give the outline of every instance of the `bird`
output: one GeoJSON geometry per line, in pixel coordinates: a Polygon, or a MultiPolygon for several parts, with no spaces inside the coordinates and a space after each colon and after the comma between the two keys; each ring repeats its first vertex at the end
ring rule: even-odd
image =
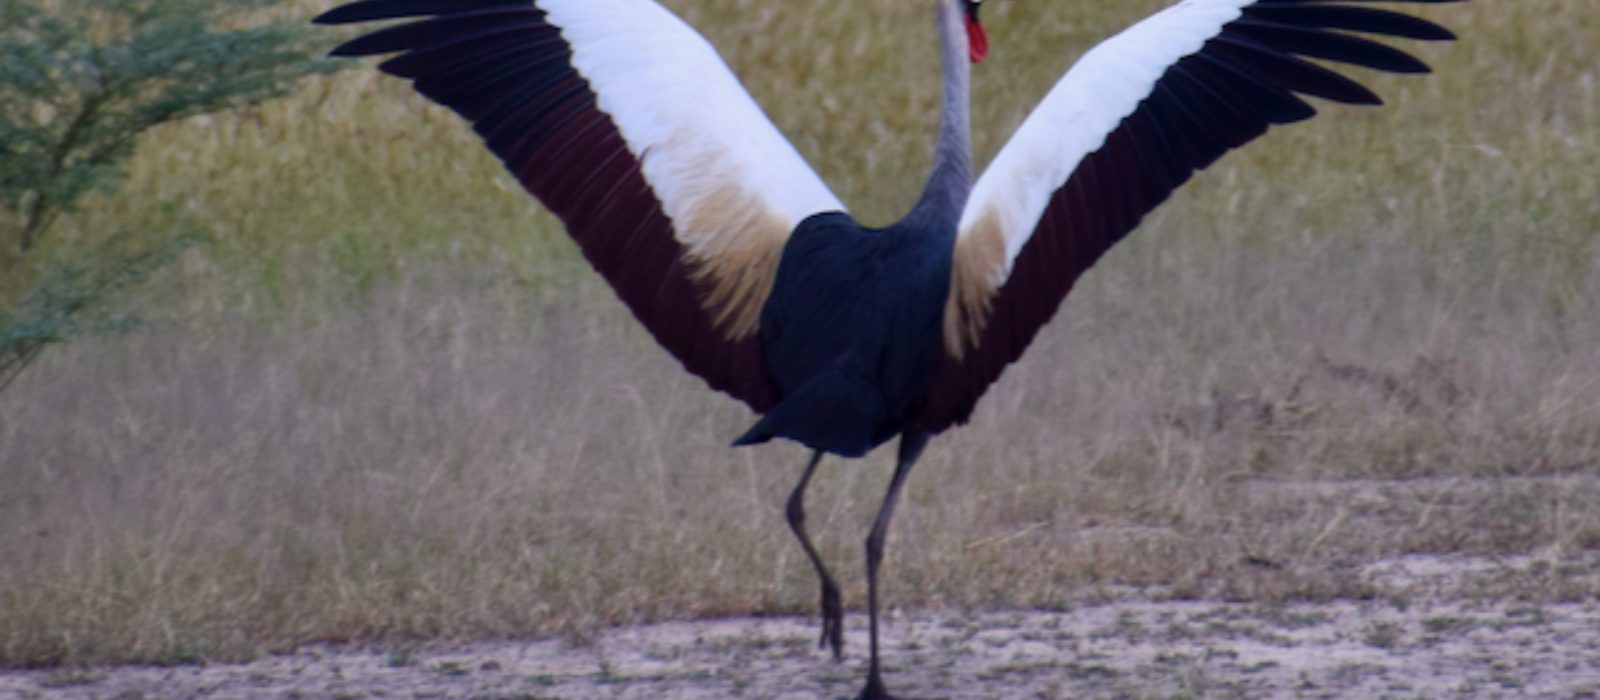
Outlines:
{"type": "Polygon", "coordinates": [[[838,585],[806,533],[804,494],[824,454],[854,459],[898,437],[895,467],[865,543],[870,652],[862,698],[889,698],[880,663],[879,573],[891,519],[904,482],[932,436],[968,421],[980,397],[1052,317],[1078,278],[1193,174],[1275,126],[1314,116],[1306,97],[1359,105],[1382,104],[1375,92],[1325,64],[1347,64],[1396,73],[1428,73],[1424,62],[1377,39],[1452,40],[1451,31],[1414,15],[1370,6],[1369,0],[1181,0],[1089,49],[1056,81],[976,179],[969,140],[972,68],[991,51],[978,0],[932,0],[943,90],[933,163],[921,196],[902,219],[882,229],[862,226],[760,108],[706,38],[655,0],[361,0],[330,9],[312,21],[333,25],[404,19],[339,44],[333,56],[390,56],[377,67],[462,116],[523,186],[559,218],[586,258],[660,345],[710,387],[743,402],[759,417],[734,445],[788,439],[810,451],[785,507],[785,519],[820,579],[821,645],[842,658],[844,613],[838,585]]]}

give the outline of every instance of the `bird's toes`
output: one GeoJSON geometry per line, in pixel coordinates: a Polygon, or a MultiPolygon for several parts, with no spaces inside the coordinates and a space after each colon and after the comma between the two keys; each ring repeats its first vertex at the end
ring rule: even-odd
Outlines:
{"type": "Polygon", "coordinates": [[[865,687],[857,697],[857,700],[897,700],[896,697],[888,693],[881,680],[877,675],[871,675],[865,687]]]}

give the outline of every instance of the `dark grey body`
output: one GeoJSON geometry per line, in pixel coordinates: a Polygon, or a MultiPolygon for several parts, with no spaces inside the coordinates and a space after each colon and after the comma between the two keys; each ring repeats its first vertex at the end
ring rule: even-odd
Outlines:
{"type": "Polygon", "coordinates": [[[955,230],[954,221],[930,221],[913,216],[884,230],[866,229],[845,213],[833,212],[809,216],[796,229],[783,251],[772,291],[762,311],[760,336],[767,367],[781,394],[778,404],[735,444],[751,444],[777,437],[791,438],[814,449],[856,458],[905,430],[925,400],[940,353],[942,318],[948,292],[955,230]]]}

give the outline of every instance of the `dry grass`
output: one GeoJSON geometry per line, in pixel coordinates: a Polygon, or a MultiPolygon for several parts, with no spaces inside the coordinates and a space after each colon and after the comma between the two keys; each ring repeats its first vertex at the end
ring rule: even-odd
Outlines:
{"type": "MultiPolygon", "coordinates": [[[[135,227],[165,222],[164,202],[213,229],[219,242],[135,303],[151,323],[137,335],[90,339],[49,356],[0,398],[0,664],[110,660],[176,661],[244,656],[309,640],[586,634],[598,625],[701,615],[813,612],[816,585],[778,510],[804,455],[792,446],[726,449],[752,417],[683,373],[635,327],[560,234],[453,118],[365,69],[310,83],[302,94],[253,112],[165,128],[137,157],[128,186],[70,220],[54,245],[77,245],[112,221],[135,227]]],[[[898,515],[886,582],[893,605],[1054,608],[1133,584],[1164,595],[1273,600],[1367,595],[1356,565],[1407,552],[1541,553],[1558,558],[1600,544],[1600,324],[1600,106],[1596,14],[1585,0],[1427,7],[1465,40],[1423,49],[1436,78],[1369,77],[1391,105],[1381,110],[1337,109],[1234,154],[1194,182],[1083,281],[1056,321],[980,406],[972,424],[934,441],[898,515]]],[[[740,0],[673,2],[722,49],[783,129],[865,220],[884,223],[907,207],[922,183],[938,94],[924,3],[881,0],[784,6],[740,0]]],[[[986,7],[994,55],[977,73],[980,154],[989,154],[1079,50],[1160,4],[1028,1],[986,7]]],[[[856,463],[831,462],[811,493],[813,531],[860,606],[859,543],[888,474],[884,454],[856,463]]],[[[1539,598],[1580,594],[1552,578],[1484,592],[1539,598]]]]}

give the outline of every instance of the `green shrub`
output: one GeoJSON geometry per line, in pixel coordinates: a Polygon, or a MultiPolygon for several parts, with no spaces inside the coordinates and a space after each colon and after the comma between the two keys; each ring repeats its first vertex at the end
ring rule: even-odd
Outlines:
{"type": "Polygon", "coordinates": [[[122,166],[151,127],[187,117],[254,104],[283,94],[299,77],[333,70],[330,63],[313,57],[312,32],[284,22],[240,28],[263,3],[259,0],[79,0],[71,3],[13,0],[0,7],[0,390],[45,347],[87,330],[126,327],[131,319],[88,318],[98,308],[175,258],[177,253],[204,236],[194,226],[178,223],[167,231],[88,231],[88,244],[40,260],[40,244],[54,223],[92,192],[110,193],[124,176],[122,166]]]}

